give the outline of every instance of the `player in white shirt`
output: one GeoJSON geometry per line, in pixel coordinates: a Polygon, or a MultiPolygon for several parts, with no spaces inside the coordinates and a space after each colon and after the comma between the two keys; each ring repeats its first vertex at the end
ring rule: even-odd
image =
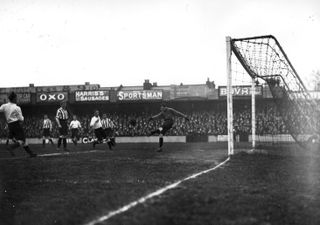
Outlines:
{"type": "Polygon", "coordinates": [[[8,146],[7,149],[11,154],[13,156],[15,155],[13,151],[15,149],[20,146],[23,146],[24,150],[31,156],[29,157],[36,157],[37,155],[31,151],[26,141],[25,135],[22,127],[22,123],[24,120],[21,109],[20,107],[16,105],[17,100],[17,96],[16,93],[12,92],[8,95],[9,102],[0,106],[0,112],[3,112],[5,116],[8,126],[9,131],[9,135],[8,137],[15,140],[14,144],[8,146]]]}
{"type": "Polygon", "coordinates": [[[94,115],[91,120],[90,125],[90,126],[94,131],[95,137],[96,135],[96,140],[94,140],[93,144],[93,148],[95,148],[95,145],[98,144],[103,143],[103,139],[106,137],[105,134],[104,129],[103,131],[101,120],[99,115],[99,111],[97,110],[95,110],[94,115]]]}
{"type": "Polygon", "coordinates": [[[77,146],[77,143],[79,139],[79,134],[80,130],[82,127],[81,128],[81,123],[77,120],[77,116],[75,115],[73,115],[73,119],[70,123],[69,128],[71,131],[71,138],[75,146],[76,144],[77,146]]]}

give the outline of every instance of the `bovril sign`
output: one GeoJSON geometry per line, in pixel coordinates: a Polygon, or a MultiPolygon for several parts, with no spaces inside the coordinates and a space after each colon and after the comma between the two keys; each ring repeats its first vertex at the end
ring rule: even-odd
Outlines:
{"type": "Polygon", "coordinates": [[[37,93],[37,102],[60,102],[64,100],[68,100],[68,93],[66,92],[53,92],[49,93],[37,93]]]}
{"type": "MultiPolygon", "coordinates": [[[[250,97],[251,95],[251,86],[233,86],[232,89],[232,95],[236,97],[250,97]]],[[[219,96],[222,97],[226,97],[227,95],[227,87],[225,86],[219,86],[219,96]]],[[[262,96],[263,92],[262,91],[262,85],[261,87],[260,85],[255,87],[255,95],[258,96],[262,96]]]]}

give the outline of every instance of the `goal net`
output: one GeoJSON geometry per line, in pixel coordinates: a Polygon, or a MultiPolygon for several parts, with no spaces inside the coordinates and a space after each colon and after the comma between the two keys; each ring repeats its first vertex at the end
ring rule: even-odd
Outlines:
{"type": "Polygon", "coordinates": [[[227,85],[228,133],[229,154],[233,154],[233,149],[240,146],[241,140],[246,138],[251,142],[253,148],[288,143],[297,143],[304,148],[308,148],[310,140],[315,141],[319,132],[317,104],[311,97],[302,81],[297,73],[283,49],[275,37],[270,36],[264,36],[234,39],[226,37],[227,49],[227,68],[228,80],[227,85]],[[239,87],[249,87],[251,95],[245,100],[238,92],[239,87]]]}

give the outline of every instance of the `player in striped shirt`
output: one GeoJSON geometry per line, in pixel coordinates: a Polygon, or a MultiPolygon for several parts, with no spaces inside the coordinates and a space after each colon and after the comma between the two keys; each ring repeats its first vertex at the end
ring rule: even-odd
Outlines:
{"type": "Polygon", "coordinates": [[[76,144],[77,146],[77,143],[79,139],[79,134],[81,127],[81,123],[77,120],[77,116],[75,115],[73,115],[73,119],[70,124],[69,127],[69,128],[71,131],[71,138],[75,146],[76,144]]]}
{"type": "Polygon", "coordinates": [[[52,127],[52,123],[51,121],[45,113],[43,121],[43,127],[42,125],[43,131],[42,144],[44,148],[45,146],[47,138],[51,144],[54,145],[53,141],[51,137],[52,127]]]}
{"type": "Polygon", "coordinates": [[[15,149],[20,146],[23,146],[24,150],[31,156],[29,157],[36,157],[37,155],[31,151],[26,140],[23,128],[22,129],[22,124],[24,120],[21,109],[20,107],[16,105],[17,100],[17,96],[15,92],[11,92],[8,97],[9,101],[9,102],[0,106],[0,112],[3,112],[5,116],[8,126],[9,133],[8,137],[14,140],[14,144],[7,146],[7,149],[11,154],[13,156],[15,155],[13,151],[15,149]]]}
{"type": "Polygon", "coordinates": [[[68,124],[69,114],[67,108],[66,101],[62,101],[61,103],[61,107],[57,110],[56,115],[56,121],[58,125],[59,129],[59,138],[58,140],[57,149],[60,150],[61,142],[63,142],[63,147],[64,151],[68,151],[67,148],[67,143],[66,139],[68,134],[68,124]]]}
{"type": "Polygon", "coordinates": [[[173,118],[176,116],[182,117],[189,121],[188,117],[184,114],[172,108],[167,107],[164,103],[162,103],[160,109],[160,113],[149,118],[149,121],[160,118],[161,119],[163,119],[163,123],[162,126],[155,130],[150,133],[150,135],[157,134],[159,134],[159,147],[157,151],[160,152],[164,149],[162,149],[163,143],[163,137],[167,131],[171,129],[174,123],[174,122],[173,118]]]}
{"type": "Polygon", "coordinates": [[[114,131],[115,125],[113,121],[109,118],[108,119],[107,114],[103,114],[101,122],[103,130],[104,130],[105,134],[105,138],[107,139],[107,143],[109,147],[110,150],[112,150],[112,146],[115,146],[115,138],[114,131]]]}

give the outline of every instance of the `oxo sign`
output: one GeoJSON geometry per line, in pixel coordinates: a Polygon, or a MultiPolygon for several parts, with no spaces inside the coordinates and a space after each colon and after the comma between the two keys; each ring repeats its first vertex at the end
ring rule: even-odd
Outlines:
{"type": "Polygon", "coordinates": [[[68,100],[68,96],[67,92],[54,92],[50,93],[37,93],[37,102],[59,102],[63,100],[68,100]]]}

